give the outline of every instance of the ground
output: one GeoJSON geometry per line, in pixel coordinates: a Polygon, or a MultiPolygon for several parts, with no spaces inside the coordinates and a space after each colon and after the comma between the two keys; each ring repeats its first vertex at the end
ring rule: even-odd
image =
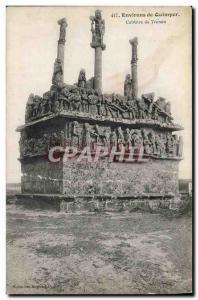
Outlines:
{"type": "Polygon", "coordinates": [[[191,254],[192,234],[191,232],[191,216],[169,217],[159,214],[135,212],[131,213],[90,213],[70,214],[58,212],[26,210],[19,206],[10,203],[7,207],[7,293],[14,294],[144,294],[153,293],[164,294],[191,293],[192,285],[192,259],[191,254]]]}

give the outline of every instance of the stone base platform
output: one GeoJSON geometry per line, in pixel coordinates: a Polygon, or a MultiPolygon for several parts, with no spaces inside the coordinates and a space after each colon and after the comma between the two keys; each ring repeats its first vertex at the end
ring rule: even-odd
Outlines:
{"type": "Polygon", "coordinates": [[[124,211],[129,212],[138,211],[136,210],[145,211],[156,212],[162,209],[169,209],[173,210],[178,208],[181,201],[179,197],[180,196],[176,197],[172,194],[168,194],[164,195],[155,193],[157,194],[149,194],[131,195],[119,196],[115,197],[110,195],[102,195],[70,197],[64,195],[58,194],[50,195],[52,194],[20,194],[16,195],[17,199],[16,204],[22,205],[26,208],[33,209],[42,209],[53,210],[59,212],[61,211],[69,213],[82,212],[119,212],[124,211]]]}

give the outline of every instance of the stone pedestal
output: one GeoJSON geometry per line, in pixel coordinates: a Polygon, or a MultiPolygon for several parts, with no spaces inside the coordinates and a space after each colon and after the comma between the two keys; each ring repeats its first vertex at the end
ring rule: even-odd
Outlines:
{"type": "Polygon", "coordinates": [[[133,163],[114,162],[110,163],[104,160],[97,163],[82,164],[76,164],[76,162],[69,162],[63,166],[63,194],[70,196],[99,196],[109,196],[117,198],[124,197],[131,199],[135,196],[142,195],[155,195],[164,196],[172,194],[173,195],[178,195],[178,161],[174,160],[167,160],[150,158],[144,162],[131,162],[133,163]]]}
{"type": "Polygon", "coordinates": [[[68,161],[67,163],[59,162],[55,163],[49,162],[47,158],[36,157],[38,158],[29,158],[22,161],[22,193],[49,194],[62,194],[68,197],[104,196],[123,197],[134,198],[132,197],[145,194],[147,196],[155,194],[163,196],[171,194],[178,195],[178,165],[179,161],[175,160],[156,159],[152,158],[143,162],[134,162],[130,163],[116,162],[109,163],[105,159],[95,163],[87,163],[85,162],[77,163],[76,159],[68,161]]]}
{"type": "MultiPolygon", "coordinates": [[[[164,201],[170,204],[168,199],[178,197],[178,165],[181,157],[157,156],[152,154],[145,159],[135,160],[131,162],[115,161],[110,162],[108,157],[98,160],[97,162],[84,160],[77,162],[76,157],[71,158],[64,162],[62,158],[56,162],[49,161],[48,150],[51,146],[45,143],[39,144],[40,140],[49,137],[48,141],[56,146],[56,140],[60,146],[64,141],[63,136],[68,146],[80,145],[84,143],[87,136],[88,132],[104,132],[122,131],[126,133],[128,128],[135,131],[138,126],[144,134],[151,132],[158,134],[163,138],[166,130],[170,130],[170,128],[165,129],[159,124],[148,122],[138,124],[129,120],[120,127],[120,121],[115,119],[97,119],[89,117],[72,116],[67,113],[63,113],[54,116],[53,118],[49,117],[27,124],[20,129],[22,137],[25,133],[27,141],[34,141],[34,146],[31,152],[22,153],[22,157],[20,158],[22,175],[21,181],[22,185],[22,195],[18,197],[24,202],[26,197],[33,200],[34,202],[41,201],[49,206],[51,202],[58,210],[61,206],[61,203],[70,202],[65,206],[67,211],[81,209],[78,207],[88,208],[88,212],[93,209],[109,210],[117,211],[124,205],[126,210],[129,205],[129,211],[134,207],[144,206],[144,201],[147,208],[162,205],[164,201]],[[57,198],[58,204],[55,204],[57,198]]],[[[97,143],[102,143],[98,139],[97,143]]]]}

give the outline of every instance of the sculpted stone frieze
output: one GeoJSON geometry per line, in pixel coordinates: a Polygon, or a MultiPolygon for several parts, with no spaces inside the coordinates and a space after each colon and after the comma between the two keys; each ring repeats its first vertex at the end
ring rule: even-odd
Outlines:
{"type": "Polygon", "coordinates": [[[79,123],[78,121],[68,122],[65,130],[56,131],[49,133],[45,133],[38,138],[28,138],[24,130],[21,135],[20,144],[20,150],[21,158],[28,156],[41,155],[48,154],[49,149],[56,146],[63,146],[61,147],[72,146],[77,147],[80,151],[85,147],[89,145],[93,151],[98,146],[116,147],[123,144],[126,147],[135,147],[133,148],[143,147],[145,154],[155,156],[159,158],[162,157],[182,157],[182,149],[183,143],[182,138],[168,132],[157,132],[152,129],[136,129],[127,127],[123,128],[122,126],[107,126],[95,124],[83,123],[79,123]]]}
{"type": "Polygon", "coordinates": [[[172,124],[172,120],[170,103],[164,99],[160,98],[154,101],[154,94],[144,94],[141,98],[133,99],[128,90],[127,84],[125,82],[125,96],[113,93],[114,94],[101,94],[96,90],[89,88],[89,83],[87,83],[84,69],[81,70],[78,78],[78,82],[74,85],[69,85],[63,84],[62,75],[61,62],[57,60],[55,64],[55,69],[52,82],[53,82],[50,91],[44,93],[42,97],[36,95],[30,94],[27,102],[25,118],[26,122],[38,119],[51,114],[63,111],[67,111],[71,113],[80,112],[84,113],[85,115],[90,114],[96,118],[100,116],[115,118],[135,120],[157,120],[163,123],[172,124]]]}

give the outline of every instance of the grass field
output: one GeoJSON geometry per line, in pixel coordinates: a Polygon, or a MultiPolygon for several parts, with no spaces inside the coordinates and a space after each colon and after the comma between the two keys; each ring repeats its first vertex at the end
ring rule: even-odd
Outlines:
{"type": "Polygon", "coordinates": [[[190,293],[192,288],[192,276],[191,272],[192,266],[191,256],[192,232],[190,215],[177,218],[170,218],[157,214],[144,213],[94,214],[89,213],[75,214],[60,213],[45,211],[29,211],[10,203],[7,207],[7,293],[14,294],[135,294],[157,293],[164,294],[190,293]]]}

